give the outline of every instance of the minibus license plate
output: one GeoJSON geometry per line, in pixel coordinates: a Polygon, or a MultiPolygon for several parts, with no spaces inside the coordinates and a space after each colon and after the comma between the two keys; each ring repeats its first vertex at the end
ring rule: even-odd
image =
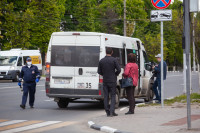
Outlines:
{"type": "Polygon", "coordinates": [[[56,84],[70,84],[70,80],[66,79],[55,79],[54,82],[56,84]]]}
{"type": "Polygon", "coordinates": [[[0,78],[3,78],[3,76],[0,76],[0,78]]]}

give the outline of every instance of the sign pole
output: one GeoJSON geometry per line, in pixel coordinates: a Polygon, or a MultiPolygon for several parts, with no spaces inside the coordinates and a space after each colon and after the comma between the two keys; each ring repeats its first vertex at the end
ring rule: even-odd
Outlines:
{"type": "Polygon", "coordinates": [[[126,36],[126,0],[124,0],[124,36],[126,36]]]}
{"type": "Polygon", "coordinates": [[[161,21],[161,104],[163,108],[164,106],[164,87],[163,74],[163,56],[164,58],[163,53],[163,21],[161,21]]]}
{"type": "Polygon", "coordinates": [[[186,0],[182,1],[184,2],[184,28],[185,44],[186,60],[186,86],[187,102],[187,129],[190,130],[191,128],[191,111],[190,96],[190,92],[191,86],[190,79],[191,75],[190,70],[190,58],[189,60],[190,56],[190,13],[189,9],[190,5],[190,0],[186,0]]]}

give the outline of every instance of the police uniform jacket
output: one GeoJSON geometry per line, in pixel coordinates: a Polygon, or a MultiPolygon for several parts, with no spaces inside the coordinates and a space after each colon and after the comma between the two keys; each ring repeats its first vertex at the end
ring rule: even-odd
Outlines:
{"type": "Polygon", "coordinates": [[[21,70],[21,72],[19,76],[19,79],[23,79],[24,81],[24,83],[35,83],[36,78],[40,78],[40,72],[38,71],[38,67],[34,65],[31,65],[30,69],[27,65],[25,66],[23,66],[21,70]]]}

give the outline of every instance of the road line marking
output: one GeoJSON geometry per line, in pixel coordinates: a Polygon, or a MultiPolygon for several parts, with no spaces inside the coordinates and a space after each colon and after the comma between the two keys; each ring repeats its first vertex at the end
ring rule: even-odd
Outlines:
{"type": "Polygon", "coordinates": [[[4,122],[9,120],[0,120],[0,122],[4,122]]]}
{"type": "Polygon", "coordinates": [[[34,124],[43,122],[41,121],[26,121],[24,122],[23,122],[15,124],[5,126],[1,127],[0,126],[0,131],[11,129],[25,126],[34,124]]]}
{"type": "Polygon", "coordinates": [[[18,88],[15,86],[11,87],[2,87],[0,90],[12,88],[18,88]]]}
{"type": "Polygon", "coordinates": [[[42,87],[40,86],[44,87],[46,85],[37,85],[35,86],[42,87]]]}
{"type": "Polygon", "coordinates": [[[3,131],[0,133],[13,133],[20,132],[33,129],[43,127],[54,124],[60,123],[62,121],[46,121],[48,122],[44,122],[40,123],[27,126],[17,128],[3,131]]]}
{"type": "Polygon", "coordinates": [[[53,101],[53,99],[49,99],[51,100],[45,100],[43,101],[50,102],[48,101],[53,101]]]}
{"type": "Polygon", "coordinates": [[[26,120],[10,120],[12,121],[8,121],[0,123],[0,127],[9,125],[18,123],[28,121],[26,120]]]}
{"type": "Polygon", "coordinates": [[[124,107],[119,110],[122,111],[128,108],[129,107],[124,107]]]}
{"type": "Polygon", "coordinates": [[[28,131],[23,132],[26,133],[39,133],[40,131],[40,133],[45,131],[52,130],[54,129],[63,127],[71,125],[75,123],[76,122],[60,122],[62,123],[55,124],[48,126],[36,129],[28,131]]]}

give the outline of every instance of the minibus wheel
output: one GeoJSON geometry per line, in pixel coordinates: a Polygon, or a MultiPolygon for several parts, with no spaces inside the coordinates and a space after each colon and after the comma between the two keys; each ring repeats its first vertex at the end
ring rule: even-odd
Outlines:
{"type": "MultiPolygon", "coordinates": [[[[116,102],[115,105],[115,109],[118,109],[119,108],[120,100],[120,96],[119,91],[120,90],[116,89],[116,100],[115,98],[116,102]]],[[[111,104],[111,96],[109,96],[109,104],[111,104]]]]}
{"type": "Polygon", "coordinates": [[[11,81],[15,82],[18,82],[19,76],[19,74],[16,74],[14,79],[11,81]]]}
{"type": "Polygon", "coordinates": [[[69,99],[61,98],[57,103],[58,107],[61,108],[66,108],[67,107],[69,103],[69,99]]]}
{"type": "Polygon", "coordinates": [[[119,91],[120,90],[116,89],[116,100],[115,109],[118,109],[119,108],[120,100],[120,96],[119,91]]]}
{"type": "Polygon", "coordinates": [[[147,91],[147,95],[145,99],[144,98],[145,102],[149,102],[153,100],[154,94],[152,85],[149,85],[149,87],[147,91]]]}

